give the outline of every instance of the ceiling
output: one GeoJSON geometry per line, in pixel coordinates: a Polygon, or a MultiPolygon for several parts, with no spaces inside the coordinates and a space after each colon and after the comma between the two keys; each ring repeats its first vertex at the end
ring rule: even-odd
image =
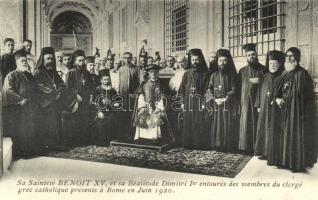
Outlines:
{"type": "Polygon", "coordinates": [[[120,0],[41,0],[41,3],[46,15],[47,15],[47,22],[52,23],[56,17],[62,13],[70,11],[80,13],[88,18],[91,23],[93,27],[92,26],[93,30],[94,28],[101,20],[105,19],[108,15],[114,8],[118,7],[119,3],[120,0]]]}

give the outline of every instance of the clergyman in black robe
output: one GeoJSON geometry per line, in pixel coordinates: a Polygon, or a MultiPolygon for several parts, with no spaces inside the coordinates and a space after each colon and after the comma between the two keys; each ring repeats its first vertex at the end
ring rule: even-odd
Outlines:
{"type": "Polygon", "coordinates": [[[252,43],[248,43],[243,47],[246,53],[248,65],[244,67],[239,70],[238,83],[238,90],[240,93],[240,116],[239,139],[239,150],[243,151],[249,154],[253,154],[255,144],[257,123],[258,117],[257,107],[255,107],[255,103],[258,92],[260,88],[260,83],[262,78],[265,73],[265,66],[264,66],[258,62],[257,54],[256,49],[256,45],[252,43]]]}
{"type": "Polygon", "coordinates": [[[129,52],[125,52],[124,57],[125,65],[120,68],[118,72],[119,74],[119,90],[118,92],[122,102],[121,109],[116,113],[118,116],[118,122],[117,126],[120,126],[120,129],[118,129],[118,134],[115,138],[122,140],[129,140],[133,139],[134,130],[133,129],[132,119],[133,111],[136,99],[135,95],[138,88],[140,84],[139,79],[139,71],[138,67],[132,64],[132,54],[129,52]]]}
{"type": "Polygon", "coordinates": [[[238,117],[237,114],[237,104],[236,83],[237,75],[234,63],[231,55],[229,50],[223,49],[219,49],[216,54],[216,59],[218,63],[218,70],[212,73],[210,77],[207,94],[212,96],[211,98],[207,98],[212,105],[207,105],[210,110],[208,111],[212,114],[210,126],[211,126],[210,132],[209,145],[211,148],[229,152],[236,150],[237,146],[237,126],[236,126],[238,117]]]}
{"type": "Polygon", "coordinates": [[[301,54],[299,49],[295,47],[291,47],[286,52],[285,70],[282,74],[282,76],[279,82],[275,88],[274,99],[275,97],[275,102],[281,110],[282,114],[281,120],[277,122],[282,125],[279,133],[279,141],[274,145],[278,145],[278,151],[276,151],[276,160],[268,160],[269,164],[271,164],[290,169],[295,172],[300,171],[304,171],[306,168],[311,167],[317,162],[317,132],[315,116],[315,110],[314,97],[313,82],[307,71],[299,65],[301,54]]]}
{"type": "Polygon", "coordinates": [[[115,139],[116,134],[115,125],[115,113],[114,107],[120,106],[114,102],[115,98],[117,94],[116,90],[112,86],[111,81],[110,74],[105,71],[100,74],[101,78],[100,79],[101,85],[97,86],[95,90],[94,97],[94,105],[95,103],[93,119],[92,144],[100,146],[107,146],[111,140],[115,139]]]}
{"type": "Polygon", "coordinates": [[[99,86],[101,84],[100,81],[100,76],[98,76],[95,72],[95,57],[93,56],[87,56],[85,59],[86,67],[89,72],[90,72],[91,78],[93,82],[94,86],[95,87],[99,86]]]}
{"type": "Polygon", "coordinates": [[[73,68],[68,71],[66,77],[66,86],[70,89],[74,89],[77,97],[78,104],[78,108],[76,112],[68,115],[64,115],[63,124],[63,134],[67,135],[69,144],[81,145],[88,144],[90,139],[90,132],[89,128],[90,120],[91,106],[93,99],[94,85],[89,72],[86,70],[85,61],[85,53],[81,50],[76,50],[71,57],[75,60],[70,61],[74,64],[73,68]]]}
{"type": "Polygon", "coordinates": [[[207,65],[205,61],[201,49],[190,49],[188,60],[189,58],[190,69],[185,72],[183,76],[181,84],[179,90],[179,94],[183,99],[183,104],[184,104],[182,113],[183,119],[181,123],[182,137],[182,146],[188,148],[207,148],[207,140],[208,136],[207,131],[205,124],[205,110],[204,112],[205,95],[208,79],[207,65]]]}
{"type": "Polygon", "coordinates": [[[5,38],[4,41],[5,53],[0,56],[0,75],[2,78],[2,83],[3,83],[7,74],[16,69],[16,62],[14,52],[13,54],[14,48],[14,40],[11,38],[5,38]]]}
{"type": "Polygon", "coordinates": [[[43,146],[47,148],[54,148],[59,145],[62,141],[62,126],[61,115],[63,110],[65,110],[74,103],[75,99],[75,92],[71,89],[67,89],[62,79],[59,75],[56,69],[55,60],[55,55],[54,48],[50,47],[43,47],[41,52],[34,74],[38,87],[39,101],[39,115],[37,116],[39,123],[37,123],[37,137],[43,146]]]}
{"type": "Polygon", "coordinates": [[[38,147],[35,129],[35,119],[37,107],[36,84],[34,77],[31,73],[31,69],[27,63],[27,55],[21,51],[17,53],[16,52],[15,56],[17,63],[18,68],[15,70],[9,73],[5,79],[2,91],[3,103],[3,111],[4,109],[3,118],[5,119],[3,122],[4,130],[5,134],[10,136],[13,142],[13,156],[32,154],[39,149],[36,147],[38,147]]]}
{"type": "MultiPolygon", "coordinates": [[[[255,105],[259,108],[259,112],[256,137],[254,154],[258,156],[262,159],[266,158],[269,153],[270,155],[277,153],[275,149],[274,149],[272,144],[276,142],[277,140],[276,136],[278,131],[276,128],[274,133],[273,131],[274,127],[274,119],[273,114],[275,104],[273,104],[273,91],[276,83],[279,79],[284,69],[285,56],[283,52],[275,50],[267,52],[265,68],[269,72],[264,75],[259,92],[255,105]]],[[[279,117],[278,110],[275,116],[279,117]]]]}

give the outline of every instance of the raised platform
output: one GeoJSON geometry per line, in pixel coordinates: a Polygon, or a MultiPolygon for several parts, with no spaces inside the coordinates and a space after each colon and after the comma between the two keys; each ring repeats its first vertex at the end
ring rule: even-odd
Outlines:
{"type": "Polygon", "coordinates": [[[150,140],[137,140],[132,142],[128,141],[122,141],[114,140],[116,141],[111,141],[110,144],[111,147],[115,147],[132,148],[144,150],[148,150],[152,151],[163,152],[169,150],[170,148],[168,143],[163,141],[158,143],[153,142],[150,140]]]}
{"type": "Polygon", "coordinates": [[[4,171],[7,171],[10,166],[10,165],[12,161],[12,146],[13,144],[11,138],[7,137],[3,138],[3,160],[4,164],[3,162],[4,171]]]}

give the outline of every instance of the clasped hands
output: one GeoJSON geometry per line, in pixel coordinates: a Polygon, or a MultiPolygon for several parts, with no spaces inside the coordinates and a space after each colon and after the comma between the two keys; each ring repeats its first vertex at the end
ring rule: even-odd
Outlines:
{"type": "Polygon", "coordinates": [[[227,97],[223,97],[225,98],[216,98],[215,101],[217,105],[220,105],[225,104],[223,103],[227,101],[227,97]]]}

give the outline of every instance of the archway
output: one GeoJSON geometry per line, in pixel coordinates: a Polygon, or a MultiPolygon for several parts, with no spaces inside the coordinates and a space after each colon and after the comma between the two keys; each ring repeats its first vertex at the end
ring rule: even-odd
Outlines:
{"type": "Polygon", "coordinates": [[[72,11],[67,11],[62,13],[61,13],[55,17],[52,23],[51,46],[58,50],[66,53],[70,53],[76,49],[80,49],[84,50],[86,54],[91,54],[92,46],[93,42],[92,41],[92,24],[88,18],[84,15],[78,12],[72,11]]]}

